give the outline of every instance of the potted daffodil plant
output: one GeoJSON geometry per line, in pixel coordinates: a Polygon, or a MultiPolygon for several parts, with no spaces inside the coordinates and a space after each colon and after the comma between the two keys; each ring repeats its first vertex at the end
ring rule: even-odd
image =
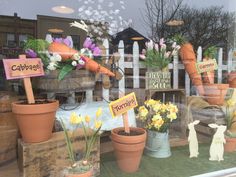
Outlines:
{"type": "Polygon", "coordinates": [[[225,111],[226,115],[225,118],[226,122],[227,130],[225,134],[226,138],[226,142],[224,148],[226,152],[231,152],[236,151],[236,134],[234,131],[233,133],[232,127],[236,122],[236,120],[234,119],[236,115],[235,105],[235,101],[231,100],[233,99],[228,99],[226,102],[225,111]]]}
{"type": "Polygon", "coordinates": [[[177,118],[178,109],[177,106],[171,103],[163,103],[159,100],[150,99],[146,101],[145,101],[143,106],[138,107],[138,114],[137,118],[144,124],[144,126],[147,130],[147,141],[145,149],[145,154],[146,154],[153,157],[160,158],[165,158],[170,156],[171,154],[169,142],[169,129],[171,122],[177,118]]]}
{"type": "Polygon", "coordinates": [[[98,119],[102,115],[102,110],[103,109],[99,108],[96,113],[96,116],[94,120],[94,126],[90,126],[91,120],[90,116],[87,115],[83,117],[81,115],[77,115],[74,111],[71,115],[70,118],[70,124],[74,127],[73,131],[71,131],[67,130],[66,126],[62,119],[61,118],[61,123],[63,128],[67,146],[67,151],[69,156],[70,164],[64,171],[63,174],[64,172],[65,177],[89,177],[93,175],[93,164],[90,162],[91,158],[91,153],[96,142],[99,137],[100,130],[102,125],[102,121],[98,119]],[[77,155],[79,153],[74,151],[73,145],[74,145],[73,141],[74,141],[73,137],[77,131],[78,132],[79,131],[82,130],[84,136],[85,142],[85,149],[83,152],[83,157],[79,159],[77,155]]]}

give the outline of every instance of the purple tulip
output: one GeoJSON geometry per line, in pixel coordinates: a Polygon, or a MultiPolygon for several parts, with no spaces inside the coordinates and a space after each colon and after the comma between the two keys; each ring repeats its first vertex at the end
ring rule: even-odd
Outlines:
{"type": "Polygon", "coordinates": [[[83,44],[83,47],[86,48],[90,48],[92,45],[93,44],[91,39],[88,37],[87,37],[83,44]]]}
{"type": "Polygon", "coordinates": [[[100,56],[101,55],[101,51],[99,47],[95,47],[93,51],[93,54],[96,58],[96,56],[100,56]]]}
{"type": "Polygon", "coordinates": [[[69,39],[65,38],[64,40],[63,38],[63,43],[68,46],[70,47],[71,43],[71,41],[69,39]]]}
{"type": "Polygon", "coordinates": [[[53,41],[58,43],[62,43],[63,39],[61,38],[54,38],[53,41]]]}
{"type": "Polygon", "coordinates": [[[97,45],[93,44],[88,48],[91,49],[92,51],[97,47],[95,46],[97,45]]]}
{"type": "Polygon", "coordinates": [[[37,53],[33,50],[31,49],[27,49],[26,51],[25,49],[25,53],[27,57],[32,58],[36,58],[37,57],[37,53]]]}

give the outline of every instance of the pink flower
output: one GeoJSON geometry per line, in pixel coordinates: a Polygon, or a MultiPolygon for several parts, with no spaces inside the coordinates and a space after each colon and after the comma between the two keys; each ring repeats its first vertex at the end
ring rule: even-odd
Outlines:
{"type": "Polygon", "coordinates": [[[164,38],[161,38],[159,42],[160,46],[164,45],[165,41],[164,42],[164,38]]]}
{"type": "Polygon", "coordinates": [[[154,47],[157,52],[159,51],[159,45],[155,43],[155,46],[154,47]]]}
{"type": "Polygon", "coordinates": [[[101,55],[101,51],[99,47],[95,47],[93,50],[93,54],[96,58],[96,56],[100,56],[101,55]]]}
{"type": "Polygon", "coordinates": [[[146,59],[146,56],[142,54],[140,54],[140,58],[144,60],[146,59]]]}
{"type": "Polygon", "coordinates": [[[84,48],[90,48],[92,45],[93,44],[91,39],[88,37],[87,37],[84,42],[83,45],[84,48]]]}

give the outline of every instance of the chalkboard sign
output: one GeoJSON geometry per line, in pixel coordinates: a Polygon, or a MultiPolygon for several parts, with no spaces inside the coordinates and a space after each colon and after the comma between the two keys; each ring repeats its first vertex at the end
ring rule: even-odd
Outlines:
{"type": "Polygon", "coordinates": [[[161,72],[146,72],[146,78],[145,76],[146,85],[146,89],[170,89],[171,87],[171,76],[170,72],[163,72],[159,71],[161,72]]]}

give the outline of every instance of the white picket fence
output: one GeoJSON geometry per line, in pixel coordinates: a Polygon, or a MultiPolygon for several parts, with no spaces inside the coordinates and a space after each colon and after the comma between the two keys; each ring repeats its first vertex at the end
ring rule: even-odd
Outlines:
{"type": "MultiPolygon", "coordinates": [[[[120,41],[118,47],[118,51],[120,55],[119,65],[120,69],[124,71],[126,67],[127,68],[133,69],[133,88],[140,88],[140,78],[139,73],[141,68],[147,68],[140,62],[139,61],[139,47],[137,42],[134,42],[133,47],[133,53],[132,58],[133,56],[132,62],[125,62],[124,43],[123,41],[120,41]]],[[[223,77],[223,71],[227,71],[230,72],[233,68],[233,53],[231,49],[228,53],[228,58],[226,62],[224,62],[228,64],[223,64],[223,51],[221,47],[218,52],[218,59],[217,57],[218,66],[217,75],[214,77],[217,77],[217,82],[221,84],[223,77]]],[[[179,78],[179,70],[184,70],[184,66],[183,65],[179,60],[178,56],[175,56],[172,63],[169,64],[169,69],[174,71],[173,72],[173,89],[178,89],[179,87],[179,80],[183,78],[179,78]]],[[[191,83],[188,75],[185,71],[185,85],[186,95],[188,96],[190,95],[191,83]]],[[[128,76],[124,76],[119,82],[119,90],[121,93],[125,93],[125,77],[127,77],[128,76]]],[[[107,39],[102,42],[106,49],[106,54],[107,60],[110,56],[109,51],[109,43],[107,39]]],[[[200,46],[197,51],[197,61],[201,61],[202,59],[202,49],[200,46]]],[[[103,89],[103,98],[107,100],[109,100],[109,90],[105,89],[103,89]]],[[[92,100],[92,93],[91,91],[87,91],[87,100],[92,100]]]]}

